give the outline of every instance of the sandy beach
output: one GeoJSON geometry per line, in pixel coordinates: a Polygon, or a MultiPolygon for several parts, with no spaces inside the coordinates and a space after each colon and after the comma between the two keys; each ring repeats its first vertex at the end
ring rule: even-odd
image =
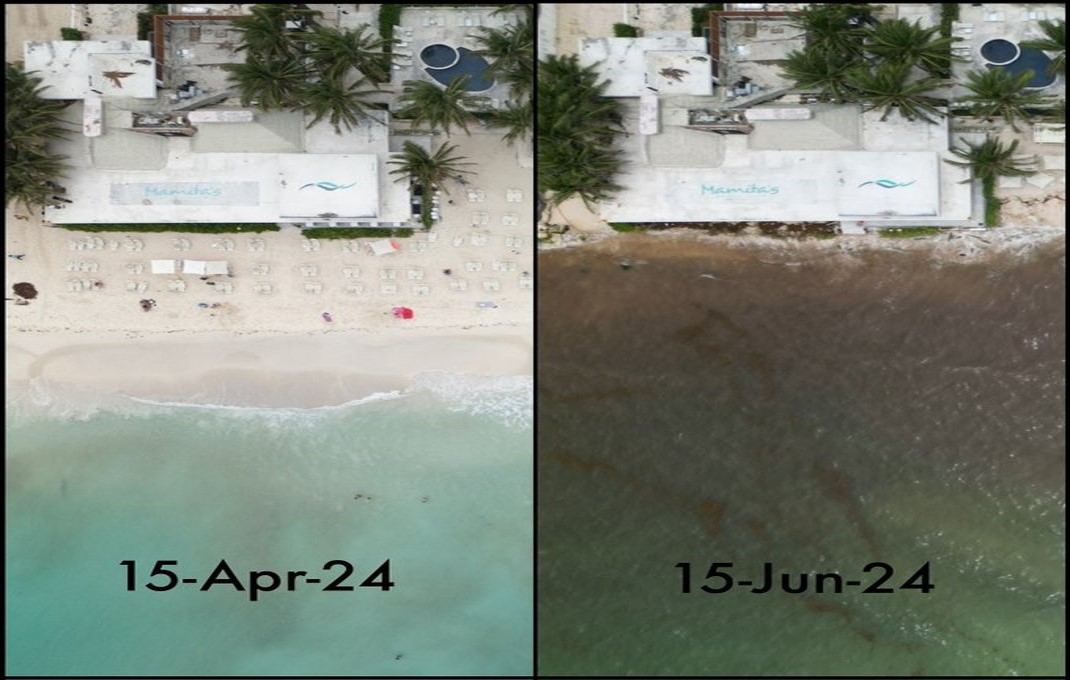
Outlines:
{"type": "MultiPolygon", "coordinates": [[[[11,206],[5,211],[5,270],[8,385],[73,385],[144,398],[235,405],[310,407],[340,404],[409,387],[414,376],[431,371],[484,376],[530,374],[534,276],[533,201],[530,163],[501,142],[500,131],[481,128],[449,138],[461,155],[479,163],[467,186],[453,186],[442,196],[441,221],[431,230],[395,240],[398,252],[375,256],[368,247],[375,239],[307,239],[296,226],[261,234],[93,233],[70,231],[43,224],[41,215],[11,206]],[[193,274],[152,274],[152,260],[222,260],[230,274],[205,279],[193,274]],[[31,283],[38,293],[29,303],[16,305],[15,283],[31,283]],[[397,318],[392,311],[399,306],[413,310],[412,318],[397,318]],[[147,312],[142,300],[153,301],[147,312]]],[[[133,12],[102,5],[41,7],[14,4],[6,9],[9,60],[21,60],[23,40],[58,39],[60,26],[79,25],[95,37],[130,34],[135,29],[133,12]]]]}

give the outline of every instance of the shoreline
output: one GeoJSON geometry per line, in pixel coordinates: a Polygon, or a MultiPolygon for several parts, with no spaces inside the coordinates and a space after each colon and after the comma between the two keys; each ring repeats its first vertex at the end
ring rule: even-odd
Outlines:
{"type": "Polygon", "coordinates": [[[712,233],[702,230],[681,226],[676,228],[630,232],[603,231],[583,233],[583,237],[552,245],[541,244],[539,253],[589,248],[604,251],[641,247],[645,243],[663,245],[676,242],[682,246],[682,255],[707,256],[710,252],[687,252],[684,248],[701,244],[738,255],[760,252],[764,255],[795,255],[818,256],[843,255],[846,263],[852,254],[910,252],[925,254],[940,262],[974,263],[985,258],[1002,254],[1025,254],[1036,248],[1065,240],[1065,228],[1049,226],[1012,226],[983,229],[947,229],[938,234],[899,238],[882,237],[876,234],[856,235],[837,235],[827,238],[786,236],[782,237],[741,233],[712,233]]]}
{"type": "Polygon", "coordinates": [[[437,329],[431,332],[338,332],[327,334],[234,335],[194,333],[136,336],[126,333],[76,332],[11,332],[5,347],[8,396],[22,388],[47,395],[53,387],[74,388],[92,401],[118,396],[143,401],[209,406],[308,409],[339,406],[410,389],[418,376],[438,372],[465,377],[527,376],[533,374],[533,340],[529,327],[496,327],[466,330],[437,329]]]}

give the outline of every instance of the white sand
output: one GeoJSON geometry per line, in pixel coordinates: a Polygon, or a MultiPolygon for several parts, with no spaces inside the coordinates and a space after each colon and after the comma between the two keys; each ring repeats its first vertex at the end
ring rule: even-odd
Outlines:
{"type": "Polygon", "coordinates": [[[225,333],[157,335],[135,339],[112,333],[11,333],[5,348],[8,385],[68,385],[156,400],[251,406],[310,407],[341,404],[376,394],[406,389],[414,376],[435,370],[468,375],[524,375],[532,372],[531,339],[525,328],[425,333],[380,333],[340,332],[323,335],[261,335],[237,338],[225,333]]]}

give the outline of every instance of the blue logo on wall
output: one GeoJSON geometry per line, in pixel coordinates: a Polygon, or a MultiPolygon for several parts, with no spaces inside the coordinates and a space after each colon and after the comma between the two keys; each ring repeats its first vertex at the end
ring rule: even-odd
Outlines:
{"type": "Polygon", "coordinates": [[[916,183],[916,179],[905,183],[896,182],[888,179],[880,179],[875,181],[867,181],[858,185],[858,188],[871,184],[874,184],[886,189],[890,189],[909,186],[916,183]]]}
{"type": "Polygon", "coordinates": [[[311,183],[302,186],[299,190],[305,189],[309,187],[316,187],[328,191],[332,191],[354,187],[356,183],[352,183],[345,185],[340,185],[332,182],[322,181],[321,182],[311,183]]]}
{"type": "Polygon", "coordinates": [[[753,183],[743,186],[722,186],[704,183],[700,188],[700,193],[703,195],[709,194],[713,195],[734,194],[766,194],[773,195],[778,194],[780,189],[778,185],[760,185],[753,183]]]}

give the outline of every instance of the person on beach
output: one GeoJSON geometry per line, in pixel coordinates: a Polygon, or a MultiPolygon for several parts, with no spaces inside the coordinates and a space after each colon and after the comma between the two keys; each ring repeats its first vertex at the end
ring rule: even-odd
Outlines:
{"type": "Polygon", "coordinates": [[[12,259],[18,260],[22,261],[25,256],[25,254],[11,254],[7,256],[12,259]]]}
{"type": "Polygon", "coordinates": [[[323,318],[325,322],[331,323],[334,320],[329,312],[326,312],[322,313],[322,318],[323,318]]]}

